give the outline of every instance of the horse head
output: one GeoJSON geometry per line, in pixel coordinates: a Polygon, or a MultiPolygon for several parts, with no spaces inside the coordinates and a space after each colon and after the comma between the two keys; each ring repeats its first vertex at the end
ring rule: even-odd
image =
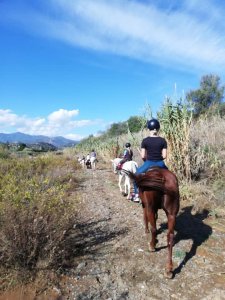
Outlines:
{"type": "Polygon", "coordinates": [[[113,171],[116,175],[118,172],[117,171],[117,167],[119,163],[122,159],[120,158],[114,158],[116,159],[111,159],[113,170],[113,171]]]}

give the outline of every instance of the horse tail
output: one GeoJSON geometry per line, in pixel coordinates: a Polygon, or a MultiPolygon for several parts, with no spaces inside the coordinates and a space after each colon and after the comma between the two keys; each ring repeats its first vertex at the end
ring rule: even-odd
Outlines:
{"type": "Polygon", "coordinates": [[[136,182],[137,186],[143,188],[147,188],[162,192],[164,193],[169,192],[166,187],[165,185],[165,181],[166,181],[163,175],[159,172],[151,172],[136,174],[129,171],[124,170],[124,174],[125,173],[132,179],[136,182]]]}

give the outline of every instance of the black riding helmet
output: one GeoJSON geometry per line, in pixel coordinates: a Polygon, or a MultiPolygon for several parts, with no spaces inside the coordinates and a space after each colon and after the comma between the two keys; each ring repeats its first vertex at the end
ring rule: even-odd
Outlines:
{"type": "Polygon", "coordinates": [[[152,119],[147,122],[147,126],[149,130],[155,130],[153,129],[159,130],[160,128],[160,124],[158,120],[156,119],[152,119]]]}
{"type": "Polygon", "coordinates": [[[126,143],[125,146],[126,148],[131,147],[131,144],[130,143],[126,143]]]}

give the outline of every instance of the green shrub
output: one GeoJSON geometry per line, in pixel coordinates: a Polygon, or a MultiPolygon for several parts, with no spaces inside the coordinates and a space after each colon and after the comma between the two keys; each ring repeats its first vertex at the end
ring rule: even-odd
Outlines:
{"type": "Polygon", "coordinates": [[[8,146],[4,144],[0,144],[0,159],[7,159],[10,155],[9,151],[7,147],[8,146]]]}
{"type": "Polygon", "coordinates": [[[63,156],[46,155],[35,158],[0,160],[0,261],[1,265],[10,269],[21,268],[28,271],[49,268],[57,269],[68,254],[68,249],[65,242],[68,232],[74,226],[77,207],[76,203],[80,200],[77,195],[70,196],[72,190],[77,184],[77,180],[74,176],[74,172],[80,167],[73,161],[69,160],[63,156]]]}

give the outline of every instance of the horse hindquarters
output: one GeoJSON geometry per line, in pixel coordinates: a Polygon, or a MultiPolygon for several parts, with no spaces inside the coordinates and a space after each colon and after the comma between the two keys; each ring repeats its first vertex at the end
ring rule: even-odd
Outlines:
{"type": "Polygon", "coordinates": [[[96,169],[96,157],[91,157],[90,161],[91,165],[92,170],[93,169],[96,169]]]}

